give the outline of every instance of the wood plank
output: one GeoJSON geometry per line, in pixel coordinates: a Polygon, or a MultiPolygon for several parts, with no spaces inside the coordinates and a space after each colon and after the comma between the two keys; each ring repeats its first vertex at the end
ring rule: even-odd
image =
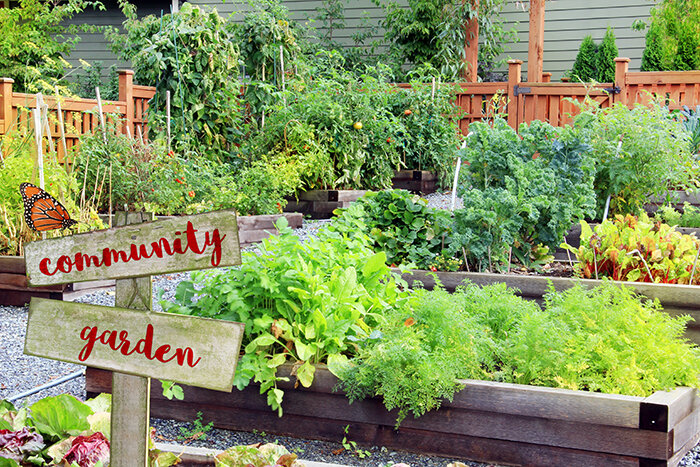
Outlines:
{"type": "Polygon", "coordinates": [[[700,408],[697,408],[684,419],[673,425],[673,452],[676,453],[682,450],[687,444],[695,439],[700,433],[700,408]]]}
{"type": "Polygon", "coordinates": [[[187,384],[230,392],[241,343],[243,324],[163,313],[145,313],[124,308],[117,308],[41,299],[31,299],[25,344],[25,354],[49,358],[137,375],[172,380],[187,384]],[[104,344],[112,338],[112,345],[104,344]]]}
{"type": "Polygon", "coordinates": [[[132,277],[136,269],[140,275],[152,275],[241,264],[236,217],[232,209],[120,227],[25,244],[25,260],[30,285],[42,285],[132,277]]]}

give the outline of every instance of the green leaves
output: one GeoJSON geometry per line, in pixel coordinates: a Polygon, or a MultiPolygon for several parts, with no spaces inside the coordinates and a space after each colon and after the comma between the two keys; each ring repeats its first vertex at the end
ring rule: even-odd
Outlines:
{"type": "Polygon", "coordinates": [[[282,389],[277,388],[279,366],[288,362],[293,365],[295,378],[305,387],[313,383],[314,364],[324,362],[327,356],[352,352],[351,338],[363,338],[380,317],[379,313],[404,301],[407,293],[400,290],[384,260],[384,254],[371,252],[362,236],[344,236],[332,231],[321,231],[318,238],[301,244],[283,219],[277,225],[281,235],[265,239],[259,254],[245,254],[241,269],[195,274],[199,298],[194,304],[190,299],[189,286],[175,297],[180,301],[170,309],[177,312],[245,322],[244,354],[238,365],[234,383],[239,388],[243,388],[253,380],[261,383],[261,392],[266,393],[272,408],[281,412],[282,389]]]}
{"type": "Polygon", "coordinates": [[[87,417],[93,413],[92,409],[72,396],[65,394],[57,396],[44,398],[34,403],[30,408],[35,427],[41,432],[54,440],[66,437],[72,435],[77,435],[90,428],[87,417]]]}

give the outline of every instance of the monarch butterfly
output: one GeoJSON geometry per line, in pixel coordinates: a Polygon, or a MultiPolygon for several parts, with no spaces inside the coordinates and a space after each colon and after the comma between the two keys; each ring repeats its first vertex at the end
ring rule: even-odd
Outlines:
{"type": "Polygon", "coordinates": [[[66,209],[61,203],[48,193],[42,189],[27,182],[20,184],[20,191],[24,204],[24,214],[26,223],[32,230],[39,231],[46,231],[54,229],[66,229],[78,223],[75,220],[71,219],[66,209]]]}

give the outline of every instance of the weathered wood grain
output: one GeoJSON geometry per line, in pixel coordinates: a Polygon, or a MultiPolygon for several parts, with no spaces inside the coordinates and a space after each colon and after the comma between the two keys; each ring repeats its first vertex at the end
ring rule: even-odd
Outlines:
{"type": "Polygon", "coordinates": [[[25,274],[26,270],[25,266],[24,257],[20,256],[0,256],[0,272],[4,273],[17,274],[25,274]]]}
{"type": "Polygon", "coordinates": [[[121,227],[29,243],[25,247],[25,259],[30,285],[44,285],[151,275],[241,264],[236,216],[231,210],[214,212],[121,227]],[[114,253],[123,251],[124,255],[114,253]],[[190,242],[191,235],[195,240],[190,242]]]}
{"type": "MultiPolygon", "coordinates": [[[[141,376],[150,376],[222,391],[230,391],[240,348],[243,324],[162,313],[147,313],[126,309],[40,299],[33,299],[30,304],[25,350],[26,354],[93,366],[141,376]],[[81,351],[84,358],[88,340],[81,338],[89,333],[89,328],[96,327],[99,337],[103,331],[117,330],[116,346],[121,342],[118,332],[125,331],[130,342],[130,349],[148,347],[147,333],[150,325],[152,329],[151,360],[143,352],[127,355],[97,341],[86,358],[81,359],[81,351]],[[162,360],[173,359],[166,362],[159,361],[157,357],[160,348],[162,360]],[[191,349],[192,358],[188,358],[187,348],[191,349]]],[[[127,299],[138,302],[138,293],[127,299]]]]}

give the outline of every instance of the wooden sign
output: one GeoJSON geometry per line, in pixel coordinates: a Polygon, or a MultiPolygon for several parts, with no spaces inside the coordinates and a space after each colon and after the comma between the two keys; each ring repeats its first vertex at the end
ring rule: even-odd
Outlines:
{"type": "Polygon", "coordinates": [[[108,307],[36,298],[31,299],[24,353],[31,355],[111,370],[124,373],[170,380],[189,385],[224,391],[231,391],[236,364],[238,360],[244,325],[239,323],[163,313],[137,311],[124,308],[108,307]]]}
{"type": "Polygon", "coordinates": [[[233,209],[119,227],[109,229],[30,243],[25,246],[25,258],[29,285],[36,286],[152,275],[241,264],[236,215],[233,209]]]}

